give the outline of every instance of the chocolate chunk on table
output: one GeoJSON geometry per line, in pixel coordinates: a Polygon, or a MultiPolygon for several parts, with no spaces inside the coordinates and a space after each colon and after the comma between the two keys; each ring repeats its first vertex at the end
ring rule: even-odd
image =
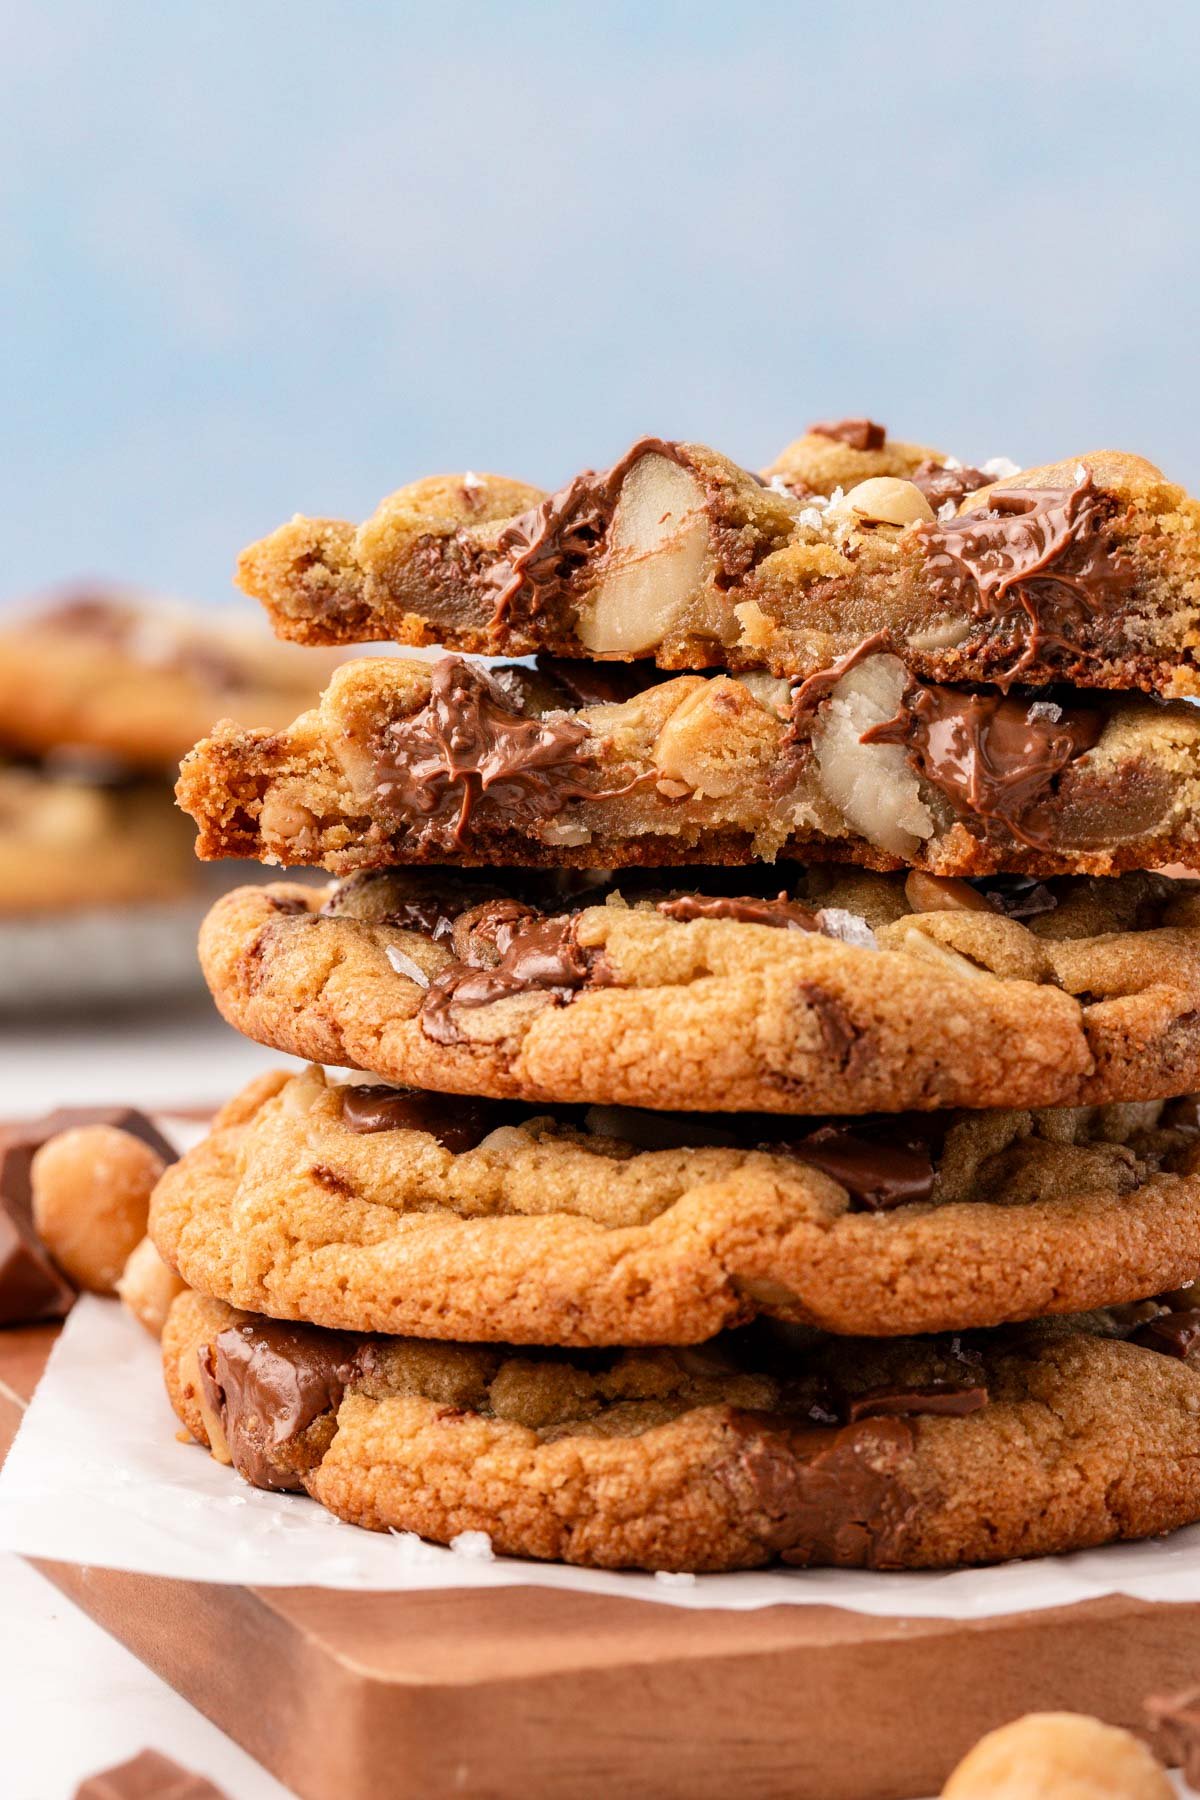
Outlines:
{"type": "Polygon", "coordinates": [[[186,1770],[161,1753],[147,1749],[127,1762],[87,1778],[77,1789],[75,1800],[228,1800],[222,1791],[204,1777],[186,1770]]]}

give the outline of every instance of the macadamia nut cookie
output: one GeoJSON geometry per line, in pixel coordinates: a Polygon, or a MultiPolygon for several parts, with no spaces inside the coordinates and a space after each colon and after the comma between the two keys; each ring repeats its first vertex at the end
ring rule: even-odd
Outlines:
{"type": "Polygon", "coordinates": [[[823,671],[873,632],[886,631],[916,676],[935,682],[1057,682],[1179,695],[1197,692],[1196,642],[1200,616],[1200,506],[1141,457],[1105,450],[1023,472],[971,469],[922,447],[893,443],[869,420],[845,420],[809,431],[761,478],[702,445],[645,437],[606,472],[585,472],[553,494],[493,475],[440,476],[417,482],[390,495],[364,524],[297,517],[242,554],[238,577],[243,590],[264,603],[279,633],[308,643],[347,643],[375,638],[484,653],[654,660],[664,668],[761,670],[789,678],[823,671]]]}
{"type": "Polygon", "coordinates": [[[260,1085],[234,1117],[172,1167],[155,1188],[150,1228],[163,1255],[191,1287],[243,1309],[345,1330],[566,1346],[698,1343],[759,1313],[853,1335],[896,1335],[980,1326],[1132,1300],[1185,1285],[1200,1269],[1200,1121],[1194,1101],[1069,1111],[885,1117],[840,1125],[768,1115],[665,1114],[608,1107],[534,1112],[526,1105],[383,1087],[333,1084],[315,1067],[268,1093],[260,1085]]]}
{"type": "Polygon", "coordinates": [[[287,885],[236,890],[215,905],[201,931],[201,964],[222,1013],[244,1035],[310,1061],[357,1068],[402,1085],[485,1096],[687,1110],[842,1114],[964,1107],[1062,1106],[1169,1097],[1200,1088],[1200,941],[1194,884],[1157,876],[987,886],[818,868],[767,871],[758,881],[748,872],[689,871],[687,889],[653,889],[635,875],[589,886],[582,876],[557,882],[529,872],[474,882],[445,870],[358,876],[327,892],[287,885]]]}
{"type": "Polygon", "coordinates": [[[338,1334],[241,1313],[188,1293],[173,1304],[162,1342],[165,1379],[174,1409],[192,1435],[256,1486],[307,1492],[345,1520],[377,1530],[408,1530],[445,1543],[463,1531],[486,1531],[498,1552],[604,1567],[710,1571],[784,1563],[883,1568],[939,1568],[1070,1550],[1173,1529],[1200,1517],[1200,1461],[1195,1454],[1200,1375],[1179,1348],[1129,1341],[1130,1321],[1108,1312],[964,1338],[839,1339],[752,1327],[697,1348],[554,1352],[338,1334]]]}
{"type": "Polygon", "coordinates": [[[0,714],[5,748],[35,757],[69,746],[101,753],[134,770],[161,775],[172,772],[185,751],[220,718],[236,713],[259,724],[283,725],[314,694],[336,665],[336,657],[303,655],[242,623],[215,624],[178,607],[141,598],[121,590],[90,589],[59,597],[5,623],[0,632],[0,714]]]}
{"type": "Polygon", "coordinates": [[[454,656],[435,663],[378,658],[343,664],[318,706],[284,731],[223,723],[185,759],[178,789],[180,803],[200,825],[199,854],[323,866],[339,874],[412,862],[588,866],[730,862],[800,855],[946,875],[1111,873],[1200,859],[1200,717],[1194,707],[1126,696],[968,690],[920,681],[880,637],[797,687],[768,676],[686,676],[648,684],[627,670],[560,664],[485,670],[454,656]]]}

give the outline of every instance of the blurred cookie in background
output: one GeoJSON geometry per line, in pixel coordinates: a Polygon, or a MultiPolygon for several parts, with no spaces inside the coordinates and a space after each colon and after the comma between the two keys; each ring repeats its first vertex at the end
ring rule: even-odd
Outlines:
{"type": "Polygon", "coordinates": [[[190,825],[174,805],[167,783],[76,758],[52,755],[40,762],[11,760],[0,755],[0,919],[29,914],[76,912],[93,907],[168,901],[196,892],[197,878],[190,825]]]}
{"type": "Polygon", "coordinates": [[[175,775],[177,762],[218,719],[232,715],[262,726],[285,726],[299,706],[309,705],[341,657],[335,654],[316,659],[302,648],[277,642],[256,618],[201,616],[178,605],[142,598],[123,589],[99,587],[82,588],[0,617],[0,745],[35,757],[69,746],[101,751],[131,769],[175,775]]]}
{"type": "Polygon", "coordinates": [[[221,718],[232,714],[268,726],[285,725],[297,706],[309,705],[339,659],[336,652],[314,669],[311,652],[275,642],[257,618],[215,618],[99,585],[0,614],[0,1014],[50,1008],[60,1012],[145,1004],[201,992],[194,947],[200,920],[217,893],[237,881],[240,872],[207,870],[194,856],[194,828],[174,804],[173,786],[181,756],[221,718]]]}

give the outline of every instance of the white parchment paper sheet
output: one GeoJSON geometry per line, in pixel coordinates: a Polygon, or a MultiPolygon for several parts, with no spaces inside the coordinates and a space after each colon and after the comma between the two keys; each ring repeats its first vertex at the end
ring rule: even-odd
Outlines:
{"type": "Polygon", "coordinates": [[[591,1571],[490,1556],[486,1540],[473,1533],[453,1551],[406,1535],[378,1535],[341,1523],[308,1498],[255,1491],[197,1447],[177,1442],[178,1425],[164,1395],[157,1344],[114,1302],[84,1297],[68,1319],[0,1478],[0,1547],[26,1555],[200,1581],[368,1590],[400,1590],[531,1584],[695,1607],[753,1608],[782,1603],[826,1603],[880,1615],[973,1618],[1074,1602],[1115,1591],[1151,1600],[1179,1601],[1200,1598],[1200,1526],[1164,1539],[976,1571],[899,1574],[828,1570],[782,1570],[690,1577],[591,1571]]]}

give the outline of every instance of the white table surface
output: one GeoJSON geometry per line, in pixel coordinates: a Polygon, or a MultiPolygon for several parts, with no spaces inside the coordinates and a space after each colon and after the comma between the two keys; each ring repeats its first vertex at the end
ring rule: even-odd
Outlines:
{"type": "Polygon", "coordinates": [[[122,1762],[148,1747],[157,1749],[185,1767],[208,1776],[231,1800],[289,1800],[290,1793],[227,1737],[18,1558],[3,1555],[0,1564],[0,1782],[4,1800],[71,1800],[82,1778],[122,1762]]]}
{"type": "MultiPolygon", "coordinates": [[[[127,1759],[146,1747],[155,1748],[213,1780],[233,1800],[289,1800],[289,1791],[19,1559],[0,1554],[0,1793],[4,1800],[70,1800],[84,1776],[127,1759]]],[[[194,1005],[162,1007],[147,1015],[44,1022],[7,1020],[0,1024],[1,1113],[9,1117],[31,1116],[62,1105],[122,1103],[158,1108],[220,1103],[261,1070],[288,1064],[289,1059],[243,1041],[202,1000],[194,1005]]]]}

